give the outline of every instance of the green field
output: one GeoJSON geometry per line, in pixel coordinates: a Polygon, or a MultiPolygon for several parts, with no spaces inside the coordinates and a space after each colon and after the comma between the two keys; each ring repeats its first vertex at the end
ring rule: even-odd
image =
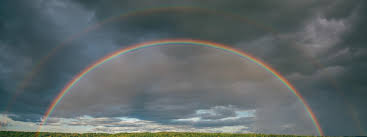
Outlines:
{"type": "MultiPolygon", "coordinates": [[[[116,134],[96,133],[86,133],[82,134],[74,133],[53,133],[43,132],[38,134],[40,135],[38,136],[45,137],[297,137],[294,135],[280,135],[252,134],[242,134],[222,133],[200,133],[180,132],[169,132],[149,133],[120,133],[116,134]]],[[[0,131],[0,137],[28,137],[37,136],[37,133],[33,132],[24,132],[4,131],[0,131]]],[[[308,137],[306,136],[296,136],[299,137],[308,137]]]]}

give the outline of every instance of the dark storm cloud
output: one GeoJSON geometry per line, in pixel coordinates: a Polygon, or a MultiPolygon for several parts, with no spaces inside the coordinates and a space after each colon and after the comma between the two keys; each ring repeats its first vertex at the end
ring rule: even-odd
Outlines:
{"type": "MultiPolygon", "coordinates": [[[[150,7],[181,6],[208,8],[215,8],[215,10],[228,12],[231,13],[239,13],[237,14],[261,23],[266,24],[269,26],[274,26],[274,28],[280,28],[279,30],[294,28],[298,26],[303,23],[303,21],[313,15],[314,13],[319,11],[323,7],[333,2],[331,1],[306,1],[296,2],[289,0],[284,0],[279,2],[255,1],[221,1],[216,0],[212,1],[202,1],[198,2],[194,1],[174,1],[162,0],[154,2],[148,1],[132,1],[124,2],[116,0],[112,0],[107,2],[103,2],[99,0],[89,1],[79,0],[80,3],[82,3],[88,8],[97,11],[97,17],[103,18],[120,13],[133,9],[146,9],[150,7]],[[272,22],[272,24],[268,24],[268,23],[272,22]]],[[[206,13],[201,16],[203,16],[206,20],[201,20],[207,22],[206,26],[202,26],[201,30],[205,30],[205,27],[210,26],[211,21],[215,20],[208,20],[206,13]]],[[[192,19],[198,19],[200,20],[197,16],[193,16],[192,19]]],[[[188,20],[188,24],[193,25],[188,18],[188,20]]],[[[180,25],[184,25],[187,23],[182,23],[180,25]]],[[[225,27],[228,25],[224,25],[221,27],[225,27]]],[[[214,21],[220,21],[219,19],[214,21]]]]}
{"type": "MultiPolygon", "coordinates": [[[[88,64],[108,53],[126,45],[143,41],[155,40],[163,38],[189,38],[207,40],[231,45],[248,52],[265,61],[287,77],[305,97],[317,115],[327,135],[361,135],[367,126],[366,117],[367,113],[364,108],[367,105],[363,98],[367,96],[365,91],[367,88],[365,71],[367,66],[365,62],[367,53],[365,36],[366,32],[366,2],[357,0],[353,1],[342,0],[336,1],[300,1],[286,0],[273,2],[265,1],[168,1],[119,1],[115,0],[103,1],[98,0],[88,1],[84,0],[74,1],[9,1],[0,1],[0,109],[4,110],[14,94],[17,86],[36,63],[53,48],[69,36],[82,30],[87,26],[128,11],[169,6],[181,6],[205,8],[241,16],[258,24],[272,28],[276,33],[243,21],[236,17],[226,16],[210,12],[190,10],[184,11],[177,10],[146,14],[132,17],[106,25],[101,28],[75,40],[67,44],[70,48],[66,48],[50,58],[50,60],[17,98],[9,111],[15,114],[11,117],[16,120],[27,121],[38,121],[48,105],[67,81],[88,64]]],[[[172,119],[194,113],[197,108],[187,105],[188,110],[180,111],[172,111],[172,114],[146,113],[140,110],[120,111],[131,107],[115,108],[105,108],[111,115],[124,114],[137,116],[142,119],[155,120],[159,119],[158,115],[172,119]]],[[[170,49],[162,52],[169,57],[173,57],[178,61],[183,61],[180,66],[186,70],[185,61],[189,60],[185,53],[195,51],[190,55],[196,57],[206,52],[193,49],[177,50],[170,49]]],[[[171,99],[155,103],[164,103],[151,108],[167,108],[171,99]]],[[[145,92],[135,95],[144,97],[149,102],[154,97],[145,92]]],[[[144,106],[142,102],[137,101],[132,104],[137,108],[144,106]]],[[[131,96],[135,90],[147,88],[142,85],[132,90],[131,96]]],[[[219,118],[223,115],[209,116],[207,118],[219,118]]],[[[177,100],[177,104],[182,104],[186,101],[177,100]]],[[[230,111],[222,114],[227,116],[231,115],[230,111]]],[[[155,80],[146,80],[146,84],[155,80]]],[[[95,116],[106,114],[101,112],[95,116]]],[[[185,84],[176,86],[186,87],[185,84]]],[[[221,74],[225,76],[234,74],[221,74]]],[[[170,82],[171,79],[162,82],[170,82]]],[[[171,95],[166,98],[175,97],[171,95]]]]}
{"type": "MultiPolygon", "coordinates": [[[[304,49],[299,47],[300,45],[311,44],[325,44],[312,37],[316,36],[323,40],[321,36],[333,34],[334,29],[339,29],[340,26],[322,28],[330,24],[322,24],[317,27],[317,23],[323,23],[323,19],[332,19],[332,17],[338,15],[338,19],[345,18],[350,14],[345,13],[342,16],[338,14],[340,8],[349,13],[359,4],[358,1],[345,4],[344,1],[337,2],[329,1],[308,1],[296,2],[292,1],[270,2],[261,1],[257,2],[219,1],[189,2],[181,2],[163,1],[151,3],[152,2],[132,1],[128,2],[114,1],[105,2],[97,1],[92,2],[88,1],[81,1],[87,8],[96,11],[96,17],[102,20],[111,16],[133,10],[143,11],[150,8],[159,7],[179,6],[196,7],[207,9],[215,9],[218,13],[202,10],[189,9],[184,11],[176,10],[161,12],[147,12],[141,15],[139,14],[133,17],[123,19],[118,23],[114,27],[123,32],[130,30],[134,30],[141,33],[154,32],[164,32],[170,34],[166,36],[162,38],[184,37],[215,41],[236,46],[257,56],[262,58],[285,73],[301,72],[309,74],[316,71],[308,54],[304,55],[304,49]],[[241,16],[260,26],[266,26],[274,29],[277,35],[272,35],[269,30],[252,24],[242,20],[241,16]],[[307,32],[308,27],[316,27],[317,35],[311,32],[307,32]],[[255,43],[263,40],[267,40],[262,47],[255,43]],[[304,60],[304,63],[294,66],[299,60],[304,60]],[[310,39],[304,39],[304,35],[309,35],[310,39]],[[221,11],[226,12],[223,16],[221,11]],[[239,16],[232,17],[231,14],[239,16]],[[271,49],[270,52],[263,51],[271,49]],[[317,16],[321,16],[318,21],[317,16]],[[291,37],[294,35],[299,35],[296,37],[291,37]],[[322,33],[323,29],[327,32],[322,33]],[[142,29],[146,31],[137,31],[142,29]]],[[[325,20],[329,22],[334,20],[325,20]]],[[[337,35],[341,34],[337,32],[337,35]]]]}
{"type": "MultiPolygon", "coordinates": [[[[70,3],[65,3],[53,1],[44,2],[44,1],[5,1],[1,3],[0,22],[1,24],[0,29],[1,33],[0,42],[1,78],[2,83],[1,94],[5,94],[4,99],[1,99],[1,111],[9,111],[9,113],[15,113],[20,115],[16,119],[38,121],[55,94],[68,79],[87,64],[88,58],[80,58],[79,48],[62,50],[59,53],[49,58],[49,62],[42,66],[40,72],[30,81],[25,89],[20,89],[19,86],[24,78],[28,75],[31,70],[39,61],[42,57],[48,54],[48,52],[75,31],[80,31],[79,25],[83,26],[89,23],[78,16],[90,15],[89,12],[81,10],[77,5],[70,3]],[[71,19],[76,22],[70,22],[71,19]]],[[[68,46],[83,45],[81,41],[73,43],[68,43],[68,46]]]]}
{"type": "MultiPolygon", "coordinates": [[[[50,39],[52,38],[48,38],[43,29],[41,29],[40,23],[44,28],[51,26],[53,25],[36,15],[39,15],[37,8],[26,5],[32,5],[32,3],[25,3],[20,1],[16,2],[7,2],[3,1],[1,5],[1,38],[1,52],[6,54],[1,54],[2,78],[2,92],[6,92],[9,96],[1,96],[7,98],[8,102],[1,103],[3,112],[9,102],[11,97],[14,93],[16,84],[23,78],[26,72],[25,71],[29,70],[33,64],[32,60],[32,56],[39,54],[48,49],[44,44],[50,39]],[[37,17],[39,18],[32,18],[37,17]]],[[[21,105],[14,108],[18,110],[23,108],[25,104],[21,104],[21,105]]],[[[31,98],[23,98],[22,101],[30,102],[31,98]]],[[[38,114],[40,110],[35,108],[38,114]]],[[[2,101],[5,99],[1,99],[2,101]]],[[[35,103],[38,105],[39,103],[35,103]]]]}
{"type": "Polygon", "coordinates": [[[93,35],[93,34],[77,38],[73,41],[64,43],[65,47],[61,49],[50,57],[37,71],[36,75],[29,81],[24,89],[19,88],[23,81],[32,70],[39,62],[44,57],[54,48],[59,45],[72,35],[84,29],[89,25],[94,23],[93,20],[94,12],[83,9],[81,6],[70,1],[31,1],[9,1],[1,3],[0,22],[1,37],[0,38],[1,82],[1,94],[6,94],[5,99],[1,99],[1,111],[11,111],[8,113],[14,113],[21,114],[16,119],[29,119],[38,121],[56,94],[67,81],[81,69],[91,62],[112,51],[117,49],[116,45],[110,41],[110,37],[108,32],[101,30],[98,32],[106,35],[93,35]],[[39,117],[32,117],[37,114],[39,117]]]}
{"type": "MultiPolygon", "coordinates": [[[[344,68],[344,73],[335,78],[336,83],[336,87],[335,91],[329,91],[335,93],[339,96],[334,98],[341,98],[347,103],[343,104],[346,109],[337,109],[342,112],[347,113],[347,117],[353,119],[355,125],[359,126],[358,131],[366,134],[366,130],[367,123],[366,117],[363,116],[367,114],[364,108],[367,104],[363,98],[367,96],[366,92],[367,84],[365,79],[367,75],[363,73],[367,66],[366,65],[365,60],[367,59],[366,54],[367,49],[366,48],[367,41],[363,37],[367,30],[363,29],[367,21],[365,13],[366,13],[366,2],[362,1],[355,10],[356,12],[354,13],[356,17],[354,20],[355,24],[351,28],[345,35],[341,43],[340,42],[335,49],[331,50],[334,51],[334,60],[330,63],[340,66],[344,68]]],[[[329,121],[332,125],[334,122],[329,121]]]]}
{"type": "MultiPolygon", "coordinates": [[[[321,104],[328,106],[328,110],[318,110],[320,122],[325,124],[324,128],[325,132],[330,132],[331,135],[340,135],[365,134],[366,121],[362,115],[367,115],[363,108],[367,103],[360,98],[365,97],[366,81],[364,80],[366,76],[362,73],[365,69],[366,49],[365,50],[366,41],[362,38],[365,31],[362,24],[367,24],[365,16],[366,10],[366,3],[362,1],[358,1],[355,4],[345,3],[347,1],[340,1],[333,5],[340,8],[344,12],[334,9],[328,8],[324,15],[326,23],[329,22],[328,27],[338,26],[328,32],[336,32],[342,28],[347,28],[340,36],[333,40],[329,47],[316,57],[323,66],[317,69],[316,72],[309,77],[300,81],[295,80],[297,87],[303,87],[304,90],[317,92],[320,94],[313,94],[311,92],[302,93],[309,97],[311,106],[316,106],[313,104],[321,104]],[[343,125],[350,125],[353,127],[346,127],[343,125]],[[329,115],[331,114],[339,114],[337,115],[329,115]],[[348,9],[348,12],[344,11],[348,9]]],[[[321,105],[320,107],[314,107],[317,109],[324,109],[321,105]]],[[[320,39],[325,41],[326,39],[320,39]]]]}

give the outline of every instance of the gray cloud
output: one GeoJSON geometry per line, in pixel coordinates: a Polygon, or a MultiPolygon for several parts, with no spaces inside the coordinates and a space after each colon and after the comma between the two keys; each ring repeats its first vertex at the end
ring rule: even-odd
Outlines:
{"type": "Polygon", "coordinates": [[[236,116],[236,114],[235,110],[232,106],[226,107],[221,106],[217,106],[212,109],[212,110],[208,112],[204,112],[199,114],[202,119],[206,119],[211,120],[221,119],[223,118],[236,116]]]}

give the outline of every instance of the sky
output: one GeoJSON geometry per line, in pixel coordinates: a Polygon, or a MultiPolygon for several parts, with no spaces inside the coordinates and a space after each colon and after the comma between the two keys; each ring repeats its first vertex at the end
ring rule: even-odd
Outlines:
{"type": "MultiPolygon", "coordinates": [[[[0,2],[0,130],[37,131],[43,116],[57,95],[71,79],[89,65],[115,51],[140,43],[165,39],[193,39],[223,44],[246,52],[268,64],[282,75],[298,90],[310,107],[318,120],[325,135],[367,135],[367,100],[366,64],[367,54],[365,35],[367,6],[364,0],[299,0],[261,1],[209,0],[198,1],[192,0],[180,1],[158,0],[121,1],[117,0],[37,0],[5,0],[0,2]]],[[[155,47],[143,49],[112,59],[84,76],[58,104],[40,131],[65,132],[105,132],[109,133],[128,132],[191,131],[200,132],[271,133],[284,134],[317,135],[317,131],[299,99],[295,96],[275,77],[254,63],[224,51],[191,45],[177,45],[167,47],[155,47]]]]}

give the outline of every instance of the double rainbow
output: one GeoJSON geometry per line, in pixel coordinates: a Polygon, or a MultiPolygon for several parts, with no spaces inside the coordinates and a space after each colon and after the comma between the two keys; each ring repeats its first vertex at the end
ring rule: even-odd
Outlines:
{"type": "Polygon", "coordinates": [[[305,100],[297,90],[291,84],[291,83],[279,73],[268,65],[262,61],[254,57],[247,53],[231,47],[224,45],[216,43],[206,41],[186,39],[172,39],[174,40],[168,39],[170,40],[162,40],[143,43],[135,45],[119,50],[108,55],[100,59],[94,63],[87,67],[77,75],[66,85],[52,102],[52,103],[49,107],[44,115],[38,131],[40,130],[54,110],[56,106],[62,99],[79,80],[83,78],[86,74],[105,63],[121,55],[141,49],[146,48],[157,46],[166,46],[183,45],[183,44],[199,46],[213,48],[221,50],[226,52],[231,53],[240,57],[248,60],[254,63],[263,68],[274,76],[284,84],[299,100],[303,104],[304,108],[308,115],[311,119],[319,135],[323,136],[324,135],[319,123],[315,115],[312,111],[310,107],[305,100]]]}

